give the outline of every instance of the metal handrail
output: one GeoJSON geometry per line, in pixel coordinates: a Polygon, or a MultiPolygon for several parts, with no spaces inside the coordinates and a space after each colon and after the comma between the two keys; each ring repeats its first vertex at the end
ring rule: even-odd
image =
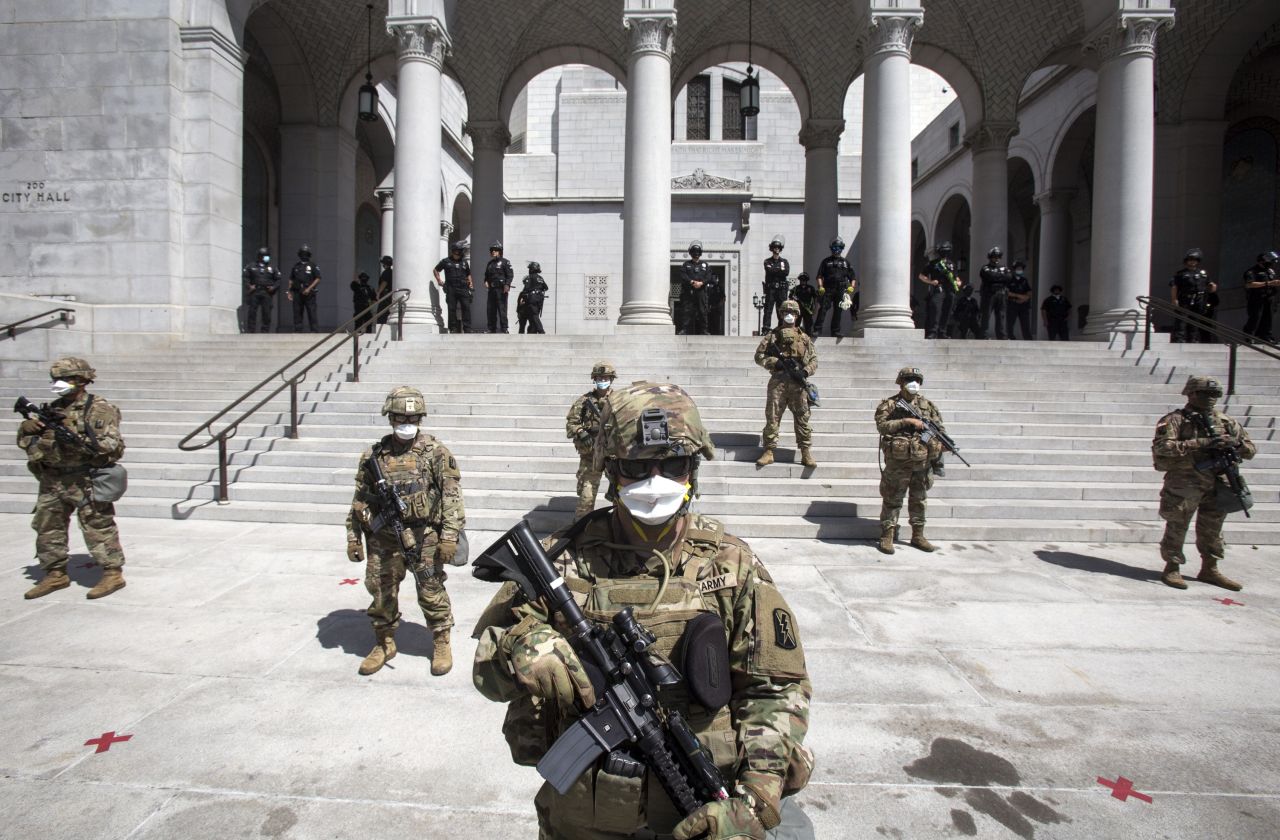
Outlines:
{"type": "Polygon", "coordinates": [[[352,381],[359,382],[359,340],[362,333],[354,328],[355,322],[365,315],[374,320],[382,309],[397,308],[397,321],[391,340],[398,341],[403,338],[403,321],[406,302],[412,293],[410,289],[400,289],[392,293],[389,301],[379,300],[359,312],[275,371],[195,429],[177,444],[181,451],[196,451],[217,443],[219,455],[219,478],[218,503],[229,502],[227,470],[227,441],[237,433],[238,426],[286,388],[290,388],[290,423],[288,437],[296,440],[298,436],[298,412],[297,385],[314,367],[342,346],[342,342],[337,343],[289,378],[281,381],[277,387],[215,434],[212,427],[215,423],[325,343],[340,333],[347,333],[352,339],[352,381]],[[206,430],[211,438],[198,444],[191,444],[192,440],[206,430]]]}
{"type": "Polygon", "coordinates": [[[1229,358],[1227,395],[1234,395],[1234,391],[1238,346],[1244,346],[1274,360],[1280,360],[1280,345],[1257,338],[1237,329],[1219,324],[1216,320],[1166,301],[1138,295],[1137,300],[1147,311],[1145,338],[1145,349],[1150,350],[1152,330],[1152,311],[1159,312],[1214,335],[1229,348],[1229,358]]]}
{"type": "Polygon", "coordinates": [[[8,338],[17,339],[17,328],[23,325],[59,313],[58,323],[75,324],[75,309],[68,307],[58,307],[4,326],[0,326],[0,331],[6,333],[8,338]]]}

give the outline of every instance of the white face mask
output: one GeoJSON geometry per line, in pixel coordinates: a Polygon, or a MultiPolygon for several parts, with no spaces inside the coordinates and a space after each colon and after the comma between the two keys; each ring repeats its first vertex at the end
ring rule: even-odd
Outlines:
{"type": "Polygon", "coordinates": [[[611,387],[611,382],[608,380],[599,380],[594,382],[595,388],[599,390],[606,390],[611,387]]]}
{"type": "Polygon", "coordinates": [[[59,379],[52,382],[50,386],[50,391],[55,395],[60,397],[70,393],[75,390],[76,386],[64,380],[59,379]]]}
{"type": "Polygon", "coordinates": [[[399,440],[406,441],[413,440],[418,435],[418,425],[410,423],[397,424],[394,428],[394,434],[399,440]]]}
{"type": "Polygon", "coordinates": [[[912,395],[918,394],[921,389],[920,383],[913,381],[908,381],[904,387],[907,392],[912,395]]]}
{"type": "Polygon", "coordinates": [[[787,314],[783,316],[784,323],[789,324],[794,324],[796,320],[795,315],[791,314],[787,314]]]}
{"type": "Polygon", "coordinates": [[[632,517],[643,523],[651,525],[661,524],[672,518],[683,505],[691,487],[659,475],[622,487],[619,491],[619,498],[628,510],[632,517]]]}

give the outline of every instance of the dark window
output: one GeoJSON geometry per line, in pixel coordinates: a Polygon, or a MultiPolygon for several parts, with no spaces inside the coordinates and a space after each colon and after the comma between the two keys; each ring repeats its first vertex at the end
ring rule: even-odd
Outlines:
{"type": "Polygon", "coordinates": [[[692,79],[687,88],[687,119],[686,140],[708,140],[710,135],[709,129],[710,123],[709,110],[710,88],[710,77],[703,75],[692,79]]]}
{"type": "Polygon", "coordinates": [[[954,150],[960,145],[960,127],[959,123],[954,123],[949,130],[949,150],[954,150]]]}
{"type": "Polygon", "coordinates": [[[918,158],[913,158],[911,162],[911,178],[913,182],[919,178],[919,162],[918,158]]]}
{"type": "Polygon", "coordinates": [[[722,140],[746,140],[745,125],[745,119],[741,113],[741,84],[725,78],[723,82],[722,109],[722,140]]]}

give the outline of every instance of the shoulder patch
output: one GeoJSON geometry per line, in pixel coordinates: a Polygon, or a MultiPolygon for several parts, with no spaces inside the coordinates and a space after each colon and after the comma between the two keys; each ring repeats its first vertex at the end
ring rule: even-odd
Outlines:
{"type": "Polygon", "coordinates": [[[795,633],[793,620],[788,610],[781,608],[774,608],[773,613],[774,642],[777,647],[784,650],[794,650],[798,645],[795,633]]]}

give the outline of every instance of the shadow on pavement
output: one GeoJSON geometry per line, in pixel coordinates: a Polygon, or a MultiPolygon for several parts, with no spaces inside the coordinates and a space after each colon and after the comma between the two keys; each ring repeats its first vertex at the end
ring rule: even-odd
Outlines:
{"type": "MultiPolygon", "coordinates": [[[[73,584],[87,588],[91,588],[97,584],[102,575],[102,571],[89,554],[73,554],[69,556],[66,571],[73,584]]],[[[45,574],[37,562],[24,568],[24,574],[29,581],[36,583],[44,579],[45,574]]]]}
{"type": "MultiPolygon", "coordinates": [[[[368,617],[363,610],[341,609],[332,612],[317,622],[317,639],[325,649],[340,648],[345,653],[362,659],[374,646],[374,634],[368,617]]],[[[395,641],[398,652],[408,655],[430,658],[433,652],[432,635],[429,629],[422,625],[410,622],[402,614],[400,627],[396,630],[395,641]]]]}
{"type": "Polygon", "coordinates": [[[869,538],[874,539],[879,536],[879,521],[860,517],[858,503],[824,499],[811,501],[803,516],[806,521],[817,525],[818,529],[814,538],[820,541],[837,541],[844,542],[869,538]]]}
{"type": "Polygon", "coordinates": [[[1106,574],[1141,581],[1159,581],[1161,573],[1152,569],[1134,567],[1107,559],[1063,551],[1036,550],[1034,554],[1043,561],[1060,567],[1102,574],[1106,574]]]}

